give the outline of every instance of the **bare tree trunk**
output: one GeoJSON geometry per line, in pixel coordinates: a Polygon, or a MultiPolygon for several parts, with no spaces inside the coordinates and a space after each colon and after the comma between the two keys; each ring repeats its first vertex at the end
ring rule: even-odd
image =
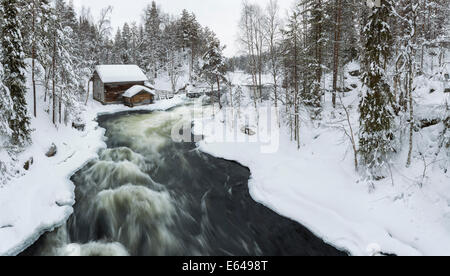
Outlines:
{"type": "Polygon", "coordinates": [[[195,60],[194,49],[192,45],[191,48],[191,56],[189,72],[189,82],[192,82],[192,78],[194,66],[194,58],[195,60]]]}
{"type": "Polygon", "coordinates": [[[53,124],[56,125],[56,111],[55,113],[56,105],[56,32],[55,30],[53,45],[52,67],[52,87],[53,99],[52,97],[53,103],[53,108],[52,112],[53,112],[52,116],[53,124]]]}
{"type": "Polygon", "coordinates": [[[60,93],[58,101],[58,106],[59,120],[59,124],[63,123],[62,122],[62,102],[63,90],[64,89],[60,88],[60,93]]]}
{"type": "Polygon", "coordinates": [[[37,113],[36,92],[36,88],[35,73],[35,69],[36,49],[36,5],[35,0],[33,0],[32,7],[32,37],[33,35],[32,42],[32,71],[33,101],[33,113],[35,118],[37,117],[37,113]]]}
{"type": "Polygon", "coordinates": [[[220,81],[220,80],[219,76],[216,76],[216,78],[218,89],[219,106],[220,109],[222,109],[221,96],[220,81]]]}
{"type": "Polygon", "coordinates": [[[49,85],[50,73],[51,75],[50,70],[46,70],[45,75],[44,83],[45,89],[44,102],[47,102],[47,96],[49,87],[48,87],[49,85]]]}
{"type": "Polygon", "coordinates": [[[408,91],[409,103],[410,119],[409,117],[410,122],[409,143],[409,149],[407,163],[407,167],[411,166],[412,160],[413,145],[414,125],[414,115],[413,94],[413,89],[412,87],[413,83],[413,79],[412,60],[410,60],[409,70],[408,77],[408,91]]]}
{"type": "Polygon", "coordinates": [[[211,84],[211,98],[213,110],[213,117],[215,117],[215,103],[213,89],[214,91],[214,86],[215,85],[211,84]]]}
{"type": "Polygon", "coordinates": [[[295,138],[297,142],[297,146],[299,150],[300,148],[300,139],[299,135],[300,131],[299,132],[300,127],[299,112],[299,91],[298,70],[298,46],[297,37],[295,37],[294,42],[294,89],[295,93],[294,98],[294,103],[295,109],[294,107],[295,117],[295,138]]]}
{"type": "Polygon", "coordinates": [[[274,92],[275,107],[277,115],[277,119],[279,126],[280,124],[278,109],[278,65],[278,60],[279,62],[278,54],[276,49],[277,45],[276,46],[277,40],[277,35],[279,32],[278,16],[279,8],[278,4],[276,0],[270,0],[267,10],[268,14],[268,27],[267,34],[269,46],[269,50],[271,66],[271,70],[274,86],[273,92],[274,92]]]}
{"type": "MultiPolygon", "coordinates": [[[[320,20],[314,24],[316,24],[316,44],[315,42],[316,50],[316,60],[317,64],[316,73],[315,79],[316,78],[315,82],[316,82],[314,90],[314,106],[316,109],[314,112],[314,117],[317,118],[318,114],[319,111],[317,109],[321,107],[321,89],[322,71],[323,73],[322,66],[322,33],[323,27],[322,29],[323,14],[320,15],[320,20]]],[[[322,0],[318,0],[318,5],[321,6],[322,4],[322,0]]]]}
{"type": "Polygon", "coordinates": [[[335,38],[334,47],[334,54],[333,87],[333,91],[332,100],[333,108],[336,108],[336,103],[337,83],[338,81],[339,63],[340,48],[341,30],[342,6],[342,0],[336,0],[336,6],[337,10],[336,15],[335,38]]]}
{"type": "Polygon", "coordinates": [[[421,72],[424,73],[424,57],[425,45],[422,45],[421,58],[421,72]]]}
{"type": "Polygon", "coordinates": [[[260,44],[258,54],[258,64],[259,82],[258,86],[259,88],[259,95],[261,104],[263,102],[262,91],[262,66],[263,68],[262,62],[263,64],[262,58],[263,52],[262,45],[263,41],[261,35],[261,29],[260,32],[260,44]]]}
{"type": "Polygon", "coordinates": [[[358,152],[356,140],[353,129],[352,122],[351,124],[350,112],[347,107],[344,103],[342,99],[342,97],[339,93],[339,99],[342,106],[346,114],[346,118],[350,133],[346,132],[348,131],[344,129],[345,133],[350,140],[352,147],[354,155],[354,162],[355,170],[357,171],[359,166],[358,161],[358,152]]]}
{"type": "Polygon", "coordinates": [[[87,95],[85,105],[87,105],[89,100],[90,92],[90,85],[91,81],[88,81],[87,95]]]}

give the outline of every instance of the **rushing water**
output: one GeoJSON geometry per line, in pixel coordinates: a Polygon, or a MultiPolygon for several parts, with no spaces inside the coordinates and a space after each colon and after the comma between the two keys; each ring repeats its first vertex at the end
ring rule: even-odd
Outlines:
{"type": "Polygon", "coordinates": [[[275,213],[251,199],[247,184],[251,174],[248,169],[236,163],[212,157],[197,150],[195,143],[174,143],[170,137],[172,126],[184,118],[190,110],[186,105],[164,112],[142,113],[124,113],[99,117],[99,123],[106,131],[108,149],[101,151],[98,160],[92,161],[73,176],[72,180],[76,186],[76,199],[75,212],[66,225],[44,236],[22,255],[82,255],[89,256],[108,255],[142,255],[146,256],[177,255],[189,256],[204,255],[220,256],[225,255],[254,256],[297,255],[343,255],[339,251],[326,244],[300,225],[275,213]]]}

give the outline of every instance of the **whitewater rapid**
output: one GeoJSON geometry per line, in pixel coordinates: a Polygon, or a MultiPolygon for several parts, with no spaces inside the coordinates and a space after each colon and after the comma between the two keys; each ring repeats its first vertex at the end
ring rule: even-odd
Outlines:
{"type": "Polygon", "coordinates": [[[336,255],[341,253],[321,241],[300,225],[278,215],[251,199],[247,185],[250,175],[249,170],[236,163],[216,158],[198,151],[195,142],[176,142],[172,139],[174,127],[183,123],[189,125],[193,116],[210,116],[210,109],[196,111],[190,106],[181,106],[165,112],[132,112],[101,116],[98,120],[101,127],[105,128],[108,148],[100,152],[98,158],[90,162],[71,178],[76,186],[76,203],[74,213],[66,225],[44,236],[23,255],[100,256],[150,256],[245,255],[256,256],[263,255],[336,255]]]}

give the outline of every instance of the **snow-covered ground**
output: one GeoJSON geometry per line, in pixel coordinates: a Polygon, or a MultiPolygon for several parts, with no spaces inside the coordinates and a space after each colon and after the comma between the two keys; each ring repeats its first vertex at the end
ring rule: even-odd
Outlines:
{"type": "MultiPolygon", "coordinates": [[[[75,172],[91,159],[96,158],[99,150],[106,147],[104,140],[104,130],[99,127],[95,120],[99,114],[105,114],[131,110],[130,108],[120,105],[104,106],[90,99],[82,114],[83,120],[86,124],[84,131],[78,131],[69,126],[60,125],[57,129],[51,122],[49,115],[41,110],[44,105],[42,87],[38,86],[39,106],[37,119],[33,118],[31,126],[34,130],[32,134],[33,144],[19,156],[19,160],[15,162],[18,172],[6,185],[0,187],[0,255],[16,255],[36,241],[42,234],[64,224],[73,212],[73,206],[75,202],[74,186],[70,179],[75,172]],[[53,142],[57,146],[58,153],[55,157],[49,158],[45,155],[53,142]],[[21,168],[26,161],[33,157],[33,163],[28,172],[21,168]]],[[[134,108],[133,110],[164,110],[183,103],[184,98],[177,95],[174,99],[159,101],[153,105],[134,108]]],[[[7,161],[8,157],[0,148],[0,158],[7,161]]],[[[27,96],[30,108],[32,104],[30,90],[27,96]]]]}
{"type": "MultiPolygon", "coordinates": [[[[250,168],[252,175],[249,185],[253,198],[282,215],[293,219],[304,225],[327,242],[354,255],[372,255],[382,252],[403,255],[450,255],[450,172],[445,172],[449,158],[444,151],[435,158],[437,141],[442,130],[442,123],[426,128],[415,134],[414,161],[410,168],[405,168],[407,151],[407,133],[402,138],[405,145],[392,166],[392,177],[375,183],[375,189],[371,189],[354,170],[351,146],[341,129],[346,124],[339,121],[343,113],[331,115],[330,98],[327,94],[323,123],[319,126],[310,122],[307,113],[303,114],[301,134],[302,147],[298,151],[286,127],[277,130],[276,135],[269,135],[265,129],[258,129],[253,105],[248,103],[249,108],[242,108],[242,118],[248,117],[248,123],[242,119],[236,124],[230,121],[230,116],[221,111],[214,117],[195,120],[195,131],[206,136],[199,144],[201,150],[218,157],[236,161],[250,168]],[[276,151],[263,151],[272,138],[279,147],[276,151]],[[250,139],[242,131],[248,124],[256,134],[250,139]],[[236,141],[223,140],[224,133],[236,141]],[[259,135],[259,141],[252,141],[259,135]]],[[[90,160],[97,157],[98,150],[106,147],[104,140],[104,132],[95,121],[98,115],[131,110],[123,105],[105,106],[90,100],[81,116],[86,125],[84,132],[63,125],[56,129],[52,124],[48,114],[40,110],[37,119],[32,119],[33,145],[23,153],[15,163],[19,170],[9,183],[0,187],[0,255],[16,255],[38,239],[41,234],[62,225],[73,212],[74,196],[74,186],[70,180],[71,175],[90,160]],[[58,154],[52,158],[47,158],[45,154],[53,142],[58,147],[58,154]],[[20,167],[32,157],[34,162],[28,172],[20,167]]],[[[440,82],[418,77],[415,97],[418,104],[416,112],[418,119],[443,116],[446,112],[444,102],[449,100],[449,94],[444,94],[440,82]],[[430,87],[435,91],[430,94],[430,87]]],[[[361,84],[358,79],[347,76],[348,85],[356,85],[354,90],[343,98],[344,104],[352,110],[351,117],[353,127],[357,129],[358,119],[357,108],[358,90],[361,84]]],[[[185,98],[178,96],[173,99],[159,102],[152,106],[133,108],[143,110],[164,110],[184,102],[185,98]]],[[[235,83],[245,83],[247,77],[241,71],[233,77],[235,83]]],[[[168,80],[163,78],[155,82],[161,87],[169,88],[168,80]]],[[[5,152],[0,150],[0,159],[7,159],[5,152]]],[[[38,95],[42,95],[42,88],[38,87],[38,95]]],[[[39,97],[39,106],[45,106],[39,97]]],[[[27,99],[31,103],[30,92],[27,99]]],[[[260,112],[268,111],[261,107],[260,112]]],[[[246,101],[251,101],[247,94],[246,101]]]]}
{"type": "MultiPolygon", "coordinates": [[[[242,128],[247,125],[256,126],[254,108],[244,109],[242,117],[237,124],[231,121],[230,113],[220,112],[214,117],[195,121],[195,133],[205,135],[205,140],[199,143],[200,150],[217,157],[236,161],[250,168],[252,175],[249,185],[252,197],[280,214],[299,222],[329,243],[354,255],[374,255],[382,253],[392,253],[400,255],[450,255],[450,172],[446,172],[449,157],[444,150],[436,157],[439,136],[443,128],[442,124],[423,129],[415,134],[414,160],[411,168],[406,168],[408,137],[406,133],[401,139],[404,146],[391,168],[393,176],[375,183],[375,190],[355,172],[351,145],[340,128],[346,124],[338,119],[343,114],[332,116],[329,99],[327,99],[322,126],[313,125],[308,119],[308,114],[303,114],[301,134],[302,147],[298,151],[295,143],[290,141],[290,132],[283,126],[279,131],[279,150],[275,153],[263,153],[262,148],[270,140],[265,129],[254,127],[255,135],[260,135],[259,142],[253,141],[241,142],[251,139],[242,132],[242,128]],[[234,141],[223,142],[224,137],[234,137],[234,141]],[[251,124],[242,120],[247,116],[251,124]]],[[[417,114],[443,115],[447,112],[444,103],[450,99],[440,88],[430,95],[429,88],[440,84],[427,82],[419,85],[415,96],[418,102],[417,114]]],[[[360,86],[359,79],[348,76],[347,81],[358,84],[354,90],[346,95],[342,102],[352,110],[351,118],[354,129],[358,131],[358,91],[360,86]]],[[[262,113],[268,110],[261,107],[262,113]]]]}

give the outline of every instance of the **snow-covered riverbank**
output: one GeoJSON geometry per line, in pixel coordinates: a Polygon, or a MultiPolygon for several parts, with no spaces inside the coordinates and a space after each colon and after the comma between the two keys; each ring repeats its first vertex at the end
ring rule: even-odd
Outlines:
{"type": "Polygon", "coordinates": [[[86,111],[82,113],[83,119],[86,123],[84,131],[79,131],[69,126],[61,126],[57,130],[46,113],[39,113],[37,119],[32,119],[32,126],[35,130],[32,135],[33,145],[20,155],[18,164],[22,164],[27,160],[33,157],[33,164],[29,170],[20,172],[21,176],[13,179],[0,189],[0,255],[16,255],[32,244],[44,233],[62,225],[69,218],[73,211],[72,207],[75,203],[74,186],[70,179],[72,175],[88,161],[98,156],[97,154],[100,149],[106,148],[104,141],[104,130],[100,128],[95,120],[99,114],[103,114],[134,110],[165,110],[183,103],[185,98],[177,96],[173,99],[160,101],[153,105],[140,107],[132,109],[121,105],[105,106],[92,100],[87,104],[86,111]],[[56,144],[58,152],[56,156],[48,159],[45,155],[52,143],[56,144]]]}
{"type": "MultiPolygon", "coordinates": [[[[361,181],[354,168],[351,146],[340,129],[328,125],[330,118],[326,117],[321,127],[314,126],[308,122],[304,122],[301,131],[302,148],[298,151],[295,143],[291,142],[288,130],[283,127],[280,131],[280,148],[276,153],[264,154],[260,149],[269,139],[255,129],[256,134],[261,134],[260,142],[223,142],[223,137],[235,137],[235,141],[244,141],[249,138],[241,131],[245,123],[241,120],[237,125],[225,117],[223,112],[219,112],[216,117],[195,121],[195,133],[204,135],[206,139],[199,143],[199,149],[216,157],[236,161],[250,168],[252,175],[249,186],[253,198],[280,214],[295,220],[308,228],[315,234],[336,247],[347,251],[354,255],[375,255],[385,253],[403,255],[450,255],[450,175],[436,163],[429,165],[424,177],[424,165],[419,156],[425,153],[425,158],[432,157],[436,149],[427,147],[429,140],[438,139],[442,125],[429,127],[416,134],[413,166],[405,169],[406,152],[402,153],[392,168],[392,178],[377,182],[374,190],[370,189],[368,184],[361,181]],[[423,187],[418,186],[422,180],[423,187]]],[[[250,109],[242,117],[254,118],[254,109],[250,109]]],[[[346,104],[351,104],[356,94],[345,99],[346,104]]],[[[356,111],[352,118],[356,125],[357,118],[356,111]]],[[[438,111],[437,105],[433,110],[438,111]]],[[[445,158],[445,154],[439,157],[445,158]]]]}

